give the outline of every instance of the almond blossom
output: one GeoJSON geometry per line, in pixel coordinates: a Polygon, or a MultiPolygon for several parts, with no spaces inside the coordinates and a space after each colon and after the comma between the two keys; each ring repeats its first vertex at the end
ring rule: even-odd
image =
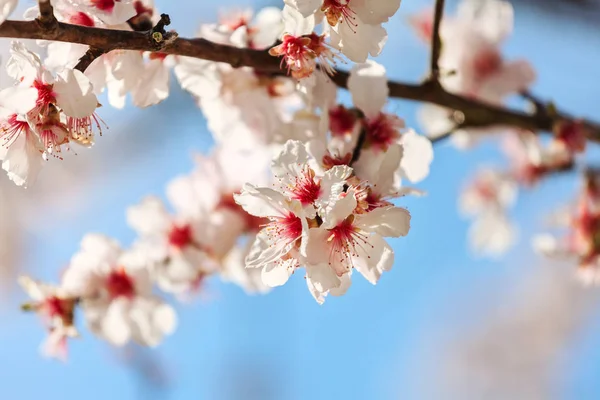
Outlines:
{"type": "Polygon", "coordinates": [[[206,246],[202,243],[201,234],[202,226],[196,221],[169,215],[164,205],[157,197],[147,197],[138,205],[131,207],[127,210],[127,220],[129,224],[140,236],[138,242],[134,245],[133,250],[138,252],[153,269],[153,278],[161,289],[166,292],[179,294],[192,291],[202,281],[204,277],[212,273],[216,267],[206,246]]]}
{"type": "Polygon", "coordinates": [[[461,194],[459,200],[459,207],[462,214],[475,219],[470,227],[468,236],[470,246],[475,254],[496,257],[506,252],[514,242],[516,238],[516,228],[507,215],[507,210],[515,204],[517,193],[517,182],[510,174],[491,169],[481,169],[461,194]]]}
{"type": "Polygon", "coordinates": [[[147,346],[156,346],[167,335],[173,332],[176,324],[176,316],[173,309],[152,293],[151,277],[146,264],[137,254],[123,252],[117,242],[100,234],[88,234],[82,239],[81,250],[74,255],[68,268],[63,275],[62,287],[70,293],[77,293],[82,311],[89,329],[97,335],[114,345],[121,346],[132,340],[147,346]]]}
{"type": "MultiPolygon", "coordinates": [[[[511,4],[504,0],[461,0],[455,16],[443,18],[439,32],[443,43],[439,64],[441,70],[440,83],[449,91],[495,104],[502,104],[507,96],[518,93],[528,88],[535,79],[535,72],[529,62],[524,60],[508,61],[502,56],[501,45],[513,30],[513,10],[511,4]]],[[[434,105],[425,105],[419,115],[429,137],[433,137],[453,131],[460,122],[455,120],[453,111],[434,105]]],[[[482,136],[503,130],[495,129],[478,129],[468,128],[459,130],[452,135],[453,142],[460,148],[470,147],[482,136]]],[[[433,13],[429,11],[413,16],[411,23],[418,33],[427,43],[431,40],[433,20],[433,13]]]]}
{"type": "Polygon", "coordinates": [[[562,211],[555,221],[554,228],[567,229],[566,234],[557,237],[551,234],[540,234],[533,238],[533,246],[536,251],[544,256],[552,258],[577,260],[578,264],[577,277],[586,285],[596,285],[600,283],[600,244],[597,239],[600,231],[600,192],[598,188],[598,177],[596,171],[588,171],[583,187],[576,200],[568,209],[562,211]]]}
{"type": "Polygon", "coordinates": [[[247,184],[235,199],[251,215],[268,218],[271,222],[259,232],[246,261],[246,268],[261,268],[263,282],[270,286],[282,286],[296,270],[302,266],[306,268],[306,279],[309,290],[318,302],[322,303],[326,294],[341,295],[349,288],[351,271],[354,267],[374,285],[383,271],[390,269],[393,262],[393,253],[383,236],[405,236],[409,231],[410,215],[407,210],[382,202],[363,209],[359,205],[351,177],[353,171],[348,165],[338,165],[326,170],[312,168],[317,162],[308,152],[305,145],[297,141],[288,141],[271,165],[276,181],[275,190],[247,184]]]}
{"type": "Polygon", "coordinates": [[[424,179],[429,173],[429,167],[433,159],[433,150],[431,142],[426,138],[409,129],[405,129],[404,120],[393,114],[384,113],[383,109],[388,100],[389,91],[385,68],[373,61],[362,64],[356,64],[351,71],[348,86],[351,93],[354,105],[364,114],[363,127],[366,136],[363,150],[361,152],[361,157],[356,164],[356,169],[367,168],[378,165],[371,160],[382,157],[387,149],[394,144],[400,144],[403,149],[403,156],[399,167],[395,173],[399,179],[405,178],[412,182],[418,182],[424,179]]]}
{"type": "Polygon", "coordinates": [[[67,339],[71,337],[76,337],[79,335],[74,325],[74,312],[78,299],[61,288],[52,286],[35,281],[28,277],[23,276],[19,279],[19,283],[31,298],[33,302],[28,303],[23,307],[27,310],[36,312],[40,317],[48,330],[49,334],[46,340],[42,345],[42,353],[47,356],[58,358],[65,361],[67,357],[67,339]]]}
{"type": "Polygon", "coordinates": [[[256,148],[254,152],[241,153],[231,149],[220,147],[207,156],[196,156],[196,167],[190,174],[177,177],[167,185],[167,196],[176,211],[178,218],[192,222],[202,230],[202,248],[209,255],[213,270],[205,271],[241,286],[247,293],[265,293],[269,288],[263,284],[258,270],[246,269],[244,260],[257,233],[266,220],[247,214],[234,200],[234,193],[239,191],[246,182],[265,185],[269,183],[268,166],[269,152],[265,149],[256,148]]]}
{"type": "Polygon", "coordinates": [[[94,130],[101,128],[95,112],[98,102],[88,79],[79,70],[65,69],[55,77],[44,68],[38,55],[26,49],[20,42],[13,42],[11,48],[11,57],[7,63],[7,73],[17,82],[16,86],[3,90],[0,94],[0,105],[3,109],[0,122],[2,129],[0,133],[0,157],[3,161],[2,166],[7,172],[10,179],[20,186],[25,186],[34,181],[41,166],[41,160],[53,155],[59,157],[63,145],[67,146],[72,142],[89,147],[93,142],[94,130]]]}
{"type": "Polygon", "coordinates": [[[516,180],[525,185],[530,187],[537,183],[541,178],[554,171],[558,171],[568,169],[572,167],[574,160],[574,155],[564,142],[558,139],[550,141],[549,143],[543,143],[538,136],[532,132],[522,131],[504,137],[503,149],[509,158],[511,162],[512,173],[516,180]]]}
{"type": "Polygon", "coordinates": [[[400,5],[400,0],[285,0],[286,6],[296,9],[305,19],[314,19],[315,23],[323,23],[323,29],[330,37],[331,45],[338,49],[352,61],[357,62],[365,62],[369,55],[374,57],[379,55],[387,39],[387,31],[382,27],[382,23],[387,22],[397,11],[400,5]]]}

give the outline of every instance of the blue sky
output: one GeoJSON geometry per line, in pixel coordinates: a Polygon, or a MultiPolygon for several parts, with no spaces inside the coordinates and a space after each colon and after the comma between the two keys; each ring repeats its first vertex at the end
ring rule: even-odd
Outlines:
{"type": "MultiPolygon", "coordinates": [[[[494,146],[485,144],[471,153],[462,153],[443,143],[436,150],[431,176],[419,186],[430,193],[424,198],[398,201],[412,212],[413,224],[409,237],[392,240],[397,262],[376,287],[359,278],[345,297],[328,299],[322,307],[313,302],[299,273],[285,286],[267,295],[250,297],[237,287],[214,282],[208,286],[210,299],[179,307],[180,328],[150,355],[168,372],[166,387],[147,386],[132,369],[118,362],[114,351],[84,331],[84,339],[73,342],[70,360],[66,365],[40,357],[36,349],[44,334],[33,316],[16,312],[22,294],[11,298],[13,304],[0,312],[4,322],[0,334],[0,377],[2,398],[11,399],[151,399],[356,399],[429,398],[422,382],[435,387],[443,384],[442,370],[436,369],[437,359],[443,359],[446,340],[485,315],[495,303],[503,303],[523,277],[548,267],[531,253],[526,238],[540,229],[542,216],[569,198],[575,185],[571,176],[553,178],[532,192],[522,194],[513,215],[521,225],[522,240],[515,250],[498,261],[473,259],[466,250],[465,234],[468,224],[456,212],[456,196],[477,165],[503,162],[494,146]]],[[[163,104],[149,110],[103,111],[104,120],[112,127],[98,142],[97,149],[115,149],[104,161],[106,176],[89,184],[91,202],[85,213],[64,223],[58,218],[48,218],[51,229],[29,234],[30,247],[23,267],[41,278],[54,279],[76,249],[84,232],[102,232],[129,244],[133,237],[124,220],[124,209],[148,194],[162,194],[169,179],[192,168],[191,151],[208,151],[211,141],[202,117],[190,97],[173,86],[173,95],[163,104]],[[155,145],[143,145],[130,163],[120,159],[129,155],[114,145],[118,140],[159,142],[155,145]]],[[[514,35],[505,48],[508,57],[526,57],[537,67],[539,79],[533,90],[578,114],[599,117],[600,83],[596,66],[600,60],[600,37],[587,26],[572,24],[561,30],[563,22],[518,8],[514,35]]],[[[565,356],[557,363],[559,398],[597,398],[600,390],[596,377],[600,371],[600,324],[592,317],[576,343],[564,343],[565,356]]],[[[405,25],[407,15],[428,5],[425,1],[405,1],[400,14],[389,24],[390,38],[381,60],[392,77],[414,82],[425,74],[428,52],[405,25]]],[[[212,21],[217,10],[203,2],[177,1],[177,8],[171,2],[159,1],[160,11],[170,13],[174,30],[191,35],[199,21],[212,21]]],[[[395,100],[388,106],[416,127],[416,103],[395,100]]],[[[227,0],[220,5],[238,4],[227,0]]]]}

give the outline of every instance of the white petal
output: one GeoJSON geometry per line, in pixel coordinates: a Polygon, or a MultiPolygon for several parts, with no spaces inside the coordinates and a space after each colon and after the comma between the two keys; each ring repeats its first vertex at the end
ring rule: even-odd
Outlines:
{"type": "Polygon", "coordinates": [[[319,292],[324,293],[332,289],[337,288],[341,285],[341,280],[335,272],[328,263],[323,263],[315,265],[306,265],[306,279],[311,281],[315,289],[319,292]]]}
{"type": "Polygon", "coordinates": [[[489,213],[477,218],[469,230],[469,240],[472,251],[477,255],[495,257],[499,256],[506,252],[513,244],[516,238],[516,229],[505,216],[495,213],[489,213]]]}
{"type": "Polygon", "coordinates": [[[275,178],[281,180],[283,185],[292,184],[299,175],[302,168],[306,165],[310,158],[308,153],[304,144],[299,141],[291,140],[286,142],[278,156],[274,158],[271,164],[271,169],[275,178]]]}
{"type": "Polygon", "coordinates": [[[170,305],[163,303],[154,308],[152,317],[154,326],[161,332],[165,335],[169,335],[173,333],[177,326],[177,315],[174,309],[170,305]]]}
{"type": "Polygon", "coordinates": [[[375,57],[380,54],[387,40],[387,31],[380,25],[371,25],[363,23],[357,16],[353,21],[357,24],[351,26],[347,23],[343,22],[338,24],[336,28],[330,30],[331,43],[334,47],[340,49],[352,62],[362,63],[366,61],[369,55],[375,57]]]}
{"type": "Polygon", "coordinates": [[[14,86],[0,91],[0,107],[3,107],[17,114],[25,114],[32,110],[35,107],[38,95],[37,89],[29,87],[19,86],[14,86]]]}
{"type": "Polygon", "coordinates": [[[286,207],[286,200],[282,194],[270,188],[257,188],[250,184],[245,184],[240,194],[235,194],[234,197],[235,201],[247,212],[252,215],[260,217],[266,217],[283,216],[283,211],[286,207]]]}
{"type": "Polygon", "coordinates": [[[350,287],[352,282],[351,279],[351,272],[345,274],[340,278],[341,282],[341,283],[339,287],[330,289],[329,293],[333,296],[341,296],[345,294],[350,287]]]}
{"type": "Polygon", "coordinates": [[[430,167],[434,156],[432,143],[429,139],[411,130],[409,132],[402,134],[401,143],[403,147],[403,156],[401,162],[401,176],[406,178],[410,181],[414,183],[418,182],[424,179],[428,176],[430,167]]]}
{"type": "Polygon", "coordinates": [[[289,278],[293,273],[297,265],[297,260],[293,259],[289,259],[281,262],[272,262],[265,265],[261,272],[261,277],[264,284],[270,287],[274,287],[281,286],[287,282],[289,278]]]}
{"type": "Polygon", "coordinates": [[[363,230],[369,232],[374,232],[386,237],[395,237],[406,236],[410,229],[410,223],[411,217],[409,211],[403,208],[390,206],[392,207],[379,207],[367,213],[356,215],[354,225],[363,230]]]}
{"type": "Polygon", "coordinates": [[[56,95],[57,104],[67,116],[77,118],[87,117],[92,115],[98,104],[98,102],[91,83],[87,77],[79,70],[68,69],[59,74],[58,79],[54,84],[54,91],[56,95]]]}
{"type": "Polygon", "coordinates": [[[6,20],[12,13],[16,7],[18,3],[18,0],[0,0],[0,24],[6,20]]]}
{"type": "Polygon", "coordinates": [[[19,186],[27,187],[35,182],[44,162],[42,157],[41,146],[38,140],[32,133],[26,134],[22,133],[10,145],[3,156],[2,168],[6,171],[9,179],[19,186]]]}
{"type": "Polygon", "coordinates": [[[127,224],[141,235],[150,235],[163,234],[167,232],[171,225],[171,219],[164,205],[160,199],[152,196],[148,196],[137,205],[129,207],[126,212],[127,224]]]}
{"type": "Polygon", "coordinates": [[[498,43],[506,37],[512,32],[514,20],[514,12],[512,6],[508,1],[500,0],[466,0],[459,3],[457,11],[457,16],[466,22],[471,24],[475,23],[484,35],[493,42],[498,43]]]}
{"type": "Polygon", "coordinates": [[[313,14],[320,8],[324,0],[283,0],[287,7],[288,6],[298,11],[305,17],[307,17],[313,14]]]}
{"type": "Polygon", "coordinates": [[[358,256],[353,258],[353,264],[356,270],[362,274],[371,284],[376,284],[383,272],[391,270],[394,262],[394,252],[384,239],[379,234],[374,234],[369,237],[368,242],[372,247],[364,246],[357,246],[356,250],[358,256]]]}
{"type": "Polygon", "coordinates": [[[131,336],[131,331],[127,314],[128,310],[128,304],[126,303],[130,300],[123,299],[123,300],[114,300],[107,309],[104,317],[101,322],[101,328],[102,336],[112,344],[118,346],[123,346],[128,342],[131,336]]]}
{"type": "Polygon", "coordinates": [[[133,103],[136,106],[142,108],[157,104],[167,98],[169,94],[169,78],[170,74],[169,69],[164,61],[160,59],[149,60],[146,66],[137,86],[131,91],[133,103]]]}
{"type": "Polygon", "coordinates": [[[351,3],[353,9],[359,16],[364,23],[369,24],[380,24],[388,21],[390,17],[394,15],[398,10],[400,6],[401,0],[353,0],[351,3]]]}
{"type": "Polygon", "coordinates": [[[389,93],[385,67],[373,61],[369,60],[368,62],[361,64],[357,64],[352,68],[348,82],[348,88],[351,92],[354,105],[363,111],[368,118],[372,118],[379,114],[384,107],[387,101],[389,93]]]}
{"type": "Polygon", "coordinates": [[[327,212],[323,215],[321,215],[323,222],[322,227],[328,229],[332,229],[349,216],[357,206],[357,202],[354,190],[350,189],[332,205],[325,210],[327,212]]]}

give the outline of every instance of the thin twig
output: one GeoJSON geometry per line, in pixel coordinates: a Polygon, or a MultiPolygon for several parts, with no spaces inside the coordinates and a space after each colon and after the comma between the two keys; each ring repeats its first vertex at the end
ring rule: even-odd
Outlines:
{"type": "Polygon", "coordinates": [[[42,28],[48,31],[52,31],[56,29],[58,22],[54,14],[53,6],[49,0],[38,0],[38,6],[40,15],[37,19],[37,21],[42,28]]]}
{"type": "MultiPolygon", "coordinates": [[[[233,47],[216,43],[201,38],[189,39],[172,36],[158,43],[145,32],[114,30],[67,24],[58,21],[55,28],[50,29],[36,21],[15,21],[9,20],[0,25],[0,37],[31,39],[40,39],[85,44],[107,53],[113,50],[159,51],[163,53],[196,58],[210,61],[227,63],[237,68],[243,66],[252,67],[258,72],[267,74],[282,75],[286,73],[285,69],[281,69],[280,60],[269,55],[267,51],[233,47]]],[[[484,127],[501,125],[534,131],[551,131],[558,120],[574,120],[571,116],[553,107],[547,107],[532,114],[493,105],[471,98],[447,92],[437,81],[429,81],[419,84],[412,84],[390,81],[389,85],[391,97],[430,103],[461,112],[464,117],[463,127],[484,127]]],[[[583,120],[589,141],[600,142],[600,124],[583,120]]],[[[348,72],[338,70],[331,78],[338,87],[347,88],[348,72]]]]}
{"type": "Polygon", "coordinates": [[[85,71],[93,61],[105,53],[103,50],[92,47],[90,47],[86,52],[79,60],[78,64],[73,68],[82,72],[86,72],[85,71]]]}
{"type": "Polygon", "coordinates": [[[440,27],[443,16],[445,1],[443,0],[436,0],[433,23],[431,43],[430,68],[430,74],[429,79],[433,81],[438,81],[440,72],[438,64],[442,48],[442,42],[440,32],[440,27]]]}

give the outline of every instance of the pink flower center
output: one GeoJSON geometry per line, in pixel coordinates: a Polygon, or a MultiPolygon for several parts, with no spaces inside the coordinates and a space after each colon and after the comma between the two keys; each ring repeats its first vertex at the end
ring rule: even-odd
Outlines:
{"type": "Polygon", "coordinates": [[[316,66],[316,55],[313,50],[310,49],[311,39],[307,37],[297,37],[287,34],[282,39],[282,43],[281,44],[270,49],[269,54],[273,56],[283,56],[282,63],[285,61],[288,68],[288,73],[291,72],[292,76],[298,79],[305,78],[311,75],[316,66]]]}
{"type": "Polygon", "coordinates": [[[45,313],[51,318],[58,316],[62,317],[65,315],[66,311],[63,300],[55,296],[45,299],[43,306],[45,313]]]}
{"type": "Polygon", "coordinates": [[[328,23],[332,27],[337,25],[341,21],[345,22],[352,27],[356,27],[355,17],[355,13],[349,6],[351,0],[324,0],[321,10],[324,13],[328,23]]]}
{"type": "Polygon", "coordinates": [[[222,195],[222,196],[217,208],[221,208],[228,209],[235,212],[239,214],[244,218],[246,227],[244,228],[248,231],[259,231],[261,227],[265,224],[266,220],[262,218],[254,216],[244,211],[240,205],[236,203],[234,197],[232,193],[222,195]]]}
{"type": "Polygon", "coordinates": [[[332,265],[332,260],[346,265],[348,270],[349,270],[352,265],[352,258],[359,256],[357,249],[364,249],[364,246],[374,247],[368,243],[368,235],[360,232],[360,230],[353,225],[354,218],[351,216],[329,231],[330,235],[327,240],[331,244],[330,263],[332,265]],[[340,257],[336,261],[335,257],[340,257]]]}
{"type": "Polygon", "coordinates": [[[367,135],[366,144],[380,150],[385,150],[392,144],[398,141],[401,135],[399,130],[405,127],[405,125],[403,120],[395,115],[389,114],[381,113],[375,118],[367,121],[365,128],[367,135]]]}
{"type": "Polygon", "coordinates": [[[152,52],[151,54],[150,52],[149,59],[152,60],[164,60],[168,55],[167,53],[159,52],[152,52]]]}
{"type": "Polygon", "coordinates": [[[91,0],[91,4],[96,8],[102,11],[108,12],[112,12],[115,6],[115,4],[116,0],[91,0]]]}
{"type": "Polygon", "coordinates": [[[392,203],[384,199],[383,198],[380,194],[377,194],[369,190],[367,195],[365,199],[365,202],[367,206],[367,210],[366,211],[368,212],[380,207],[383,207],[392,205],[392,203]]]}
{"type": "Polygon", "coordinates": [[[556,137],[559,141],[563,142],[569,151],[577,153],[585,151],[586,143],[586,133],[583,124],[579,121],[565,121],[560,124],[556,133],[556,137]]]}
{"type": "Polygon", "coordinates": [[[33,84],[34,88],[38,89],[38,93],[37,106],[46,106],[56,103],[56,95],[53,90],[53,85],[44,83],[36,79],[33,84]]]}
{"type": "Polygon", "coordinates": [[[480,52],[473,60],[473,66],[477,80],[484,80],[486,79],[498,71],[502,64],[502,58],[499,52],[494,49],[484,51],[480,52]]]}
{"type": "Polygon", "coordinates": [[[20,134],[25,133],[26,135],[30,131],[29,124],[25,121],[18,120],[18,117],[15,113],[7,118],[0,126],[0,146],[8,147],[18,138],[20,134]]]}
{"type": "Polygon", "coordinates": [[[352,159],[352,154],[348,152],[345,156],[335,155],[330,154],[332,153],[327,152],[323,157],[322,161],[323,167],[327,170],[339,165],[349,165],[352,159]]]}
{"type": "Polygon", "coordinates": [[[321,193],[321,187],[320,182],[315,182],[315,172],[310,168],[306,166],[294,180],[291,188],[292,198],[300,201],[302,205],[306,205],[311,204],[316,201],[321,193]]]}
{"type": "Polygon", "coordinates": [[[343,136],[351,133],[354,129],[356,125],[357,119],[356,115],[352,112],[342,105],[339,105],[329,110],[329,123],[332,136],[343,136]]]}
{"type": "Polygon", "coordinates": [[[192,244],[193,240],[193,236],[191,226],[188,224],[181,226],[174,225],[171,229],[168,235],[168,240],[170,244],[175,247],[180,249],[192,244]]]}
{"type": "Polygon", "coordinates": [[[145,6],[143,2],[141,1],[135,1],[134,3],[134,7],[137,14],[137,15],[144,14],[149,14],[151,17],[153,13],[153,9],[145,6]]]}
{"type": "Polygon", "coordinates": [[[135,287],[133,279],[127,274],[123,267],[115,269],[114,268],[106,278],[105,285],[111,299],[115,299],[121,297],[130,298],[134,297],[135,293],[135,287]]]}
{"type": "Polygon", "coordinates": [[[72,24],[90,27],[94,27],[96,25],[95,24],[92,18],[86,14],[82,12],[77,12],[70,17],[69,22],[72,24]]]}
{"type": "Polygon", "coordinates": [[[496,199],[497,193],[494,186],[490,182],[486,180],[487,181],[476,181],[474,185],[474,189],[481,198],[489,201],[493,201],[496,199]]]}
{"type": "Polygon", "coordinates": [[[292,243],[302,236],[302,223],[300,218],[291,212],[284,217],[276,218],[270,223],[266,227],[268,235],[271,237],[272,241],[283,241],[286,243],[292,243]]]}

